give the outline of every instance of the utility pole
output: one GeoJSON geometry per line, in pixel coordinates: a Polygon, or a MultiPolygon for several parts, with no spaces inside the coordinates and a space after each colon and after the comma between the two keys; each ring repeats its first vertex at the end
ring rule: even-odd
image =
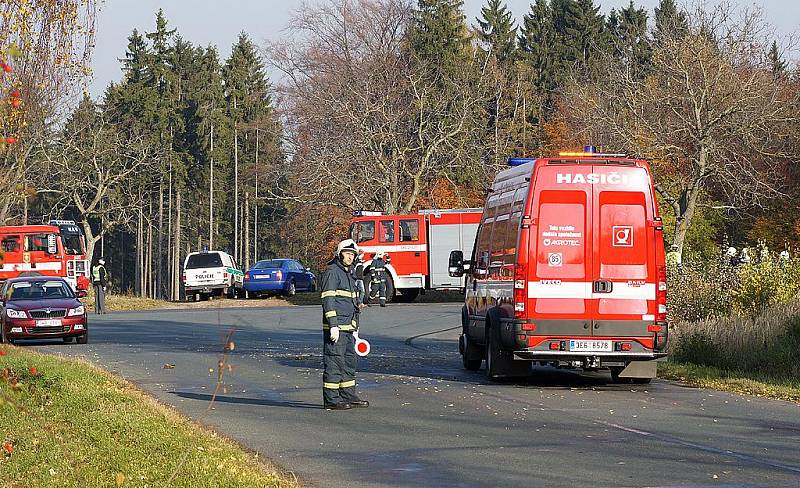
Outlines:
{"type": "Polygon", "coordinates": [[[259,203],[258,199],[259,173],[258,163],[259,153],[259,129],[256,127],[256,141],[255,164],[255,188],[254,211],[254,230],[253,234],[254,244],[254,252],[253,254],[254,262],[257,262],[259,258],[258,249],[258,215],[259,203]]]}
{"type": "Polygon", "coordinates": [[[211,125],[211,133],[210,137],[211,141],[210,146],[211,147],[210,151],[211,155],[210,160],[210,179],[209,212],[209,250],[213,249],[214,225],[214,204],[213,206],[214,198],[214,190],[213,186],[214,178],[214,162],[213,158],[214,142],[214,125],[212,120],[211,125]]]}
{"type": "Polygon", "coordinates": [[[237,101],[235,95],[233,99],[234,109],[234,185],[235,189],[234,193],[235,205],[234,224],[235,222],[234,235],[234,256],[237,263],[241,261],[241,257],[239,245],[239,214],[238,181],[238,132],[236,111],[237,107],[237,101]]]}

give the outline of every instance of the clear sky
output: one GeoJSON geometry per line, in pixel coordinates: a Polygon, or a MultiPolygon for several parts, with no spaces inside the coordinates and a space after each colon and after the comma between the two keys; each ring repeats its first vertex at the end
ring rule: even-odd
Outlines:
{"type": "MultiPolygon", "coordinates": [[[[96,46],[92,63],[94,78],[89,87],[92,97],[99,97],[108,84],[121,78],[119,58],[123,58],[127,44],[127,38],[135,27],[141,32],[154,30],[156,10],[162,8],[171,28],[177,28],[181,36],[196,45],[216,45],[223,59],[229,55],[231,46],[241,31],[246,31],[257,44],[261,45],[267,40],[278,39],[283,34],[291,12],[301,4],[300,0],[112,0],[105,0],[98,17],[96,46]]],[[[742,0],[733,0],[734,4],[749,7],[757,6],[763,10],[767,21],[774,25],[778,36],[783,36],[800,31],[800,0],[764,0],[757,2],[742,0]]],[[[531,0],[506,0],[519,25],[523,15],[529,11],[531,0]]],[[[465,13],[472,26],[486,0],[465,0],[465,13]]],[[[629,0],[596,0],[604,13],[612,9],[626,6],[629,0]]],[[[636,0],[634,4],[647,8],[652,18],[652,8],[659,4],[659,0],[636,0]]]]}

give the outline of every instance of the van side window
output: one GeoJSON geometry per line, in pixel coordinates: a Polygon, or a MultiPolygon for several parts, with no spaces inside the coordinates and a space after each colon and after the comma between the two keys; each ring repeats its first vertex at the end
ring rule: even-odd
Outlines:
{"type": "Polygon", "coordinates": [[[526,198],[528,193],[528,187],[523,187],[516,190],[510,209],[510,214],[507,226],[507,231],[505,243],[506,251],[503,269],[502,276],[507,277],[513,277],[517,248],[517,240],[526,198]]]}
{"type": "Polygon", "coordinates": [[[489,268],[492,235],[494,223],[494,215],[496,211],[496,207],[493,209],[490,202],[486,211],[484,212],[477,239],[474,251],[476,264],[474,270],[474,275],[478,278],[484,278],[488,276],[489,268]]]}
{"type": "Polygon", "coordinates": [[[408,220],[400,220],[400,242],[419,241],[419,221],[416,219],[410,219],[408,220]]]}
{"type": "Polygon", "coordinates": [[[395,239],[394,221],[390,220],[381,220],[379,227],[379,242],[386,243],[393,243],[395,239]]]}

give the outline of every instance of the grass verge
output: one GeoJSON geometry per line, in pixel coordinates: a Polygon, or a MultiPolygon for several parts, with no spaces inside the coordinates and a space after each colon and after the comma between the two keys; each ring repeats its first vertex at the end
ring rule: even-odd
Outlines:
{"type": "Polygon", "coordinates": [[[159,403],[130,384],[83,361],[67,360],[0,344],[0,479],[5,487],[43,487],[164,486],[173,473],[177,473],[169,487],[297,487],[296,482],[266,466],[233,442],[203,428],[159,403]],[[184,465],[178,466],[185,454],[184,465]]]}
{"type": "MultiPolygon", "coordinates": [[[[149,310],[167,308],[171,305],[169,301],[139,297],[128,295],[106,294],[106,308],[108,312],[125,311],[149,310]]],[[[94,305],[95,303],[94,293],[90,289],[89,295],[81,300],[86,307],[88,312],[93,313],[95,309],[94,305]]]]}
{"type": "Polygon", "coordinates": [[[670,361],[658,362],[658,376],[665,379],[674,380],[693,386],[730,392],[786,400],[800,404],[800,383],[792,382],[777,382],[770,378],[741,372],[729,371],[707,366],[700,366],[689,363],[681,363],[670,361]]]}

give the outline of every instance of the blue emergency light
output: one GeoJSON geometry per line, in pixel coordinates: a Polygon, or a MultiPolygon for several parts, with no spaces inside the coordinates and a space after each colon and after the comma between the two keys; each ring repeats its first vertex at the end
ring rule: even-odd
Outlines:
{"type": "Polygon", "coordinates": [[[519,166],[531,162],[535,161],[535,158],[509,158],[508,161],[508,166],[513,167],[519,166]]]}
{"type": "Polygon", "coordinates": [[[583,151],[587,153],[597,153],[596,146],[590,145],[586,145],[585,147],[584,145],[583,151]]]}

